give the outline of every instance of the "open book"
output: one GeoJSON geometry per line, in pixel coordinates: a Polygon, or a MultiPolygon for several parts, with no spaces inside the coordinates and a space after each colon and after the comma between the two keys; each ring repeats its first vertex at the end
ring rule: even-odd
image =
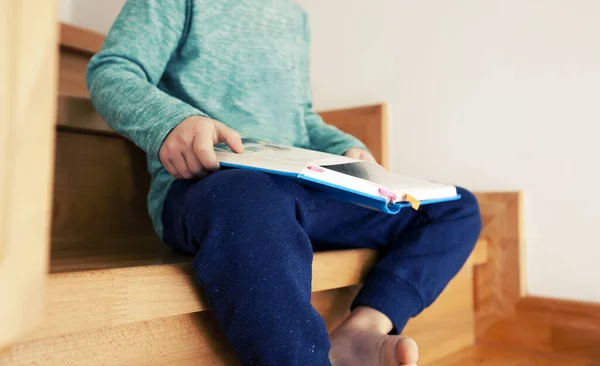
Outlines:
{"type": "Polygon", "coordinates": [[[397,175],[388,172],[378,164],[336,155],[310,150],[267,143],[252,139],[242,139],[246,151],[242,154],[233,153],[224,143],[214,147],[221,167],[251,169],[284,176],[296,179],[299,183],[322,192],[334,198],[391,214],[398,213],[402,207],[412,207],[417,210],[421,204],[428,204],[458,199],[456,187],[397,175]]]}

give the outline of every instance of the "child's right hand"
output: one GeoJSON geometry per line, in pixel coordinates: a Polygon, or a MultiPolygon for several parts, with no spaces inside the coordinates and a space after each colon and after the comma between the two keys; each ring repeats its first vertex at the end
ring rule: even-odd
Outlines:
{"type": "Polygon", "coordinates": [[[244,149],[240,135],[235,131],[222,123],[209,118],[198,116],[192,116],[182,121],[172,130],[164,141],[159,152],[161,162],[167,171],[177,179],[190,179],[203,177],[220,167],[213,146],[224,141],[234,152],[242,153],[244,149]]]}

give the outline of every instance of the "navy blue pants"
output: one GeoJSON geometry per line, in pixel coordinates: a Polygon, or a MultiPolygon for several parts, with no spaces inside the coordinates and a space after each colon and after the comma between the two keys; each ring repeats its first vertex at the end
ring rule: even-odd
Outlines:
{"type": "Polygon", "coordinates": [[[373,248],[381,251],[382,256],[351,306],[368,306],[384,313],[391,319],[397,332],[401,332],[407,321],[432,303],[463,265],[473,249],[480,232],[481,222],[477,201],[470,192],[460,188],[461,200],[421,207],[419,211],[404,208],[398,215],[387,215],[346,203],[332,200],[299,185],[290,179],[247,170],[223,170],[198,181],[177,181],[171,187],[163,211],[164,241],[173,249],[195,255],[193,265],[197,279],[203,286],[215,317],[244,365],[328,365],[329,340],[324,321],[311,305],[311,264],[314,251],[356,248],[373,248]]]}

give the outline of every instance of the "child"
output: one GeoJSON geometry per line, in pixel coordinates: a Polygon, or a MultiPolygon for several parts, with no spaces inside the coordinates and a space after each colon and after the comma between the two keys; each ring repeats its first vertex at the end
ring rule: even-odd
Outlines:
{"type": "Polygon", "coordinates": [[[210,174],[219,168],[212,145],[225,141],[235,152],[243,152],[240,136],[374,160],[360,141],[323,122],[312,108],[309,74],[309,34],[306,14],[291,0],[128,0],[110,31],[102,49],[89,63],[87,80],[92,102],[109,125],[146,151],[152,183],[147,203],[157,232],[171,248],[196,255],[193,264],[197,279],[202,284],[220,327],[225,332],[242,364],[281,365],[405,365],[417,363],[417,344],[400,334],[407,321],[431,304],[463,265],[478,238],[481,224],[477,202],[472,193],[460,188],[461,200],[422,207],[419,211],[403,210],[399,215],[388,215],[320,197],[289,179],[246,170],[224,170],[210,174]],[[383,254],[352,305],[352,315],[329,337],[323,320],[311,305],[311,263],[314,251],[346,248],[376,248],[383,254]]]}

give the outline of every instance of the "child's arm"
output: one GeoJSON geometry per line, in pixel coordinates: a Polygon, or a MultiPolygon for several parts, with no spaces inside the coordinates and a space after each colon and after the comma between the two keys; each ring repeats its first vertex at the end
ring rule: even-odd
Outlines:
{"type": "Polygon", "coordinates": [[[116,131],[131,140],[149,154],[158,156],[160,151],[161,162],[170,173],[179,178],[188,178],[193,167],[177,167],[179,161],[170,162],[169,156],[177,156],[183,161],[182,155],[188,150],[195,151],[200,163],[204,162],[203,156],[209,157],[213,166],[216,162],[212,146],[213,135],[225,133],[231,135],[232,131],[227,130],[225,126],[207,118],[206,114],[184,102],[161,91],[157,86],[169,60],[176,53],[183,39],[186,17],[187,1],[177,0],[128,0],[106,38],[102,50],[91,59],[87,71],[87,84],[92,101],[102,117],[116,131]],[[167,136],[183,120],[190,121],[178,127],[168,138],[173,141],[165,144],[165,149],[160,149],[167,136]],[[205,140],[212,145],[208,147],[191,146],[205,140]],[[200,130],[209,131],[207,136],[199,136],[200,130]],[[175,140],[183,140],[179,146],[175,140]],[[166,149],[167,144],[172,149],[166,149]]]}
{"type": "MultiPolygon", "coordinates": [[[[349,153],[355,158],[363,158],[362,154],[356,155],[355,153],[363,152],[367,153],[367,148],[362,142],[353,136],[343,132],[334,126],[325,123],[321,117],[315,112],[310,104],[305,108],[305,121],[308,131],[310,140],[311,148],[315,150],[328,152],[333,154],[342,155],[349,153]]],[[[366,156],[367,160],[370,159],[366,156]]]]}
{"type": "MultiPolygon", "coordinates": [[[[309,61],[307,56],[304,67],[305,82],[308,90],[307,100],[305,104],[305,118],[304,120],[308,130],[310,140],[311,148],[320,151],[341,155],[345,154],[354,158],[359,158],[367,160],[374,160],[365,145],[359,140],[353,136],[343,132],[334,126],[326,124],[320,116],[314,110],[312,104],[312,94],[310,88],[309,61]]],[[[308,24],[308,17],[305,15],[305,36],[307,43],[310,43],[310,32],[308,24]]]]}

